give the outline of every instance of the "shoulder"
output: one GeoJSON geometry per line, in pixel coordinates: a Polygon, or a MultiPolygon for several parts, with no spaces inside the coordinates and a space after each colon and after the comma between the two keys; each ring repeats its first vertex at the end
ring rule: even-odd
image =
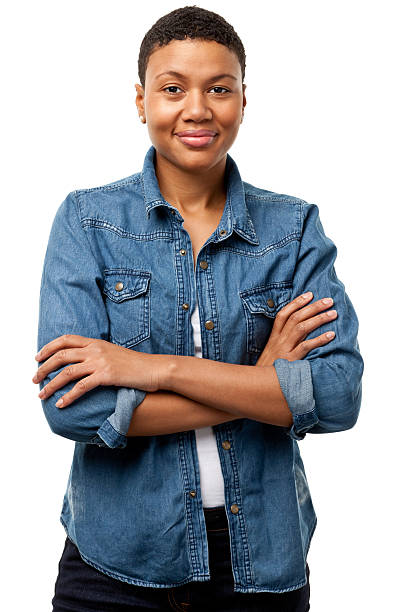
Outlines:
{"type": "Polygon", "coordinates": [[[141,177],[141,172],[138,172],[117,180],[111,182],[96,186],[87,188],[78,189],[74,190],[75,195],[79,196],[96,194],[102,192],[107,192],[105,193],[120,191],[124,189],[130,185],[136,185],[140,183],[141,177]]]}
{"type": "Polygon", "coordinates": [[[246,198],[249,199],[259,200],[260,202],[271,203],[279,202],[294,207],[301,206],[308,203],[303,199],[296,196],[283,193],[280,193],[258,187],[257,187],[243,180],[243,184],[246,198]]]}
{"type": "Polygon", "coordinates": [[[258,187],[243,181],[245,194],[245,198],[249,212],[253,218],[259,218],[264,222],[266,221],[282,227],[282,231],[286,228],[290,228],[291,234],[300,236],[304,226],[304,222],[311,210],[319,212],[318,206],[298,196],[276,192],[258,187]]]}
{"type": "Polygon", "coordinates": [[[126,208],[130,205],[135,206],[142,205],[143,201],[143,190],[141,178],[141,171],[115,181],[91,187],[75,189],[69,195],[75,202],[81,221],[88,219],[109,219],[114,211],[119,212],[120,209],[126,208]]]}

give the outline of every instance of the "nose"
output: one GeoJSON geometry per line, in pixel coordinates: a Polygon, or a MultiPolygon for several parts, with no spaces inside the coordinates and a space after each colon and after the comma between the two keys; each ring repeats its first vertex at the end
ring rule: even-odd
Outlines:
{"type": "Polygon", "coordinates": [[[184,121],[193,120],[198,122],[199,121],[207,120],[212,118],[212,112],[208,105],[208,101],[205,94],[197,90],[190,90],[184,100],[184,104],[182,118],[184,121]]]}

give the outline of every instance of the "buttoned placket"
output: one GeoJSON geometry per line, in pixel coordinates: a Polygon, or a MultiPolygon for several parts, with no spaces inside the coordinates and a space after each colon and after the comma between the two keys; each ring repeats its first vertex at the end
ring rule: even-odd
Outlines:
{"type": "MultiPolygon", "coordinates": [[[[245,520],[241,508],[241,491],[239,482],[238,465],[233,444],[233,433],[227,422],[214,426],[217,445],[225,485],[225,501],[229,526],[232,567],[235,583],[249,585],[254,583],[245,520]]],[[[186,482],[190,484],[186,493],[187,523],[190,534],[191,547],[190,552],[193,568],[193,575],[210,577],[208,550],[205,519],[201,497],[197,495],[199,472],[198,456],[196,446],[195,431],[179,433],[179,447],[181,459],[181,469],[186,482]],[[188,468],[189,464],[191,469],[189,474],[188,468]]],[[[202,284],[197,278],[198,274],[210,272],[208,261],[199,257],[206,252],[208,247],[219,235],[220,239],[227,239],[229,234],[222,224],[228,217],[228,201],[218,227],[202,246],[197,256],[197,262],[194,270],[194,255],[190,235],[182,226],[184,221],[179,212],[169,205],[172,216],[173,231],[179,246],[175,249],[176,257],[182,257],[182,268],[183,287],[187,286],[190,292],[188,301],[182,302],[181,308],[185,313],[189,313],[189,325],[183,324],[183,331],[190,350],[184,354],[195,355],[193,329],[190,321],[191,313],[199,302],[206,303],[206,295],[200,301],[200,288],[202,284]]],[[[208,344],[205,338],[202,344],[203,357],[214,359],[207,347],[217,345],[216,340],[208,344]]],[[[204,327],[209,333],[214,330],[215,324],[211,314],[211,318],[205,319],[204,327]]]]}

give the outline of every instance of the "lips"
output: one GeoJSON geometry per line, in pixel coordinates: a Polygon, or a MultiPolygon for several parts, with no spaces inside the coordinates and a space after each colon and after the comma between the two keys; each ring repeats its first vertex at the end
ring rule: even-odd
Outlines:
{"type": "Polygon", "coordinates": [[[188,146],[197,148],[200,147],[207,146],[212,143],[217,135],[215,131],[201,129],[199,130],[188,130],[176,133],[176,135],[180,140],[184,144],[188,146]]]}
{"type": "Polygon", "coordinates": [[[210,130],[203,129],[200,129],[196,130],[187,130],[175,133],[180,137],[206,137],[215,136],[217,132],[210,130]]]}

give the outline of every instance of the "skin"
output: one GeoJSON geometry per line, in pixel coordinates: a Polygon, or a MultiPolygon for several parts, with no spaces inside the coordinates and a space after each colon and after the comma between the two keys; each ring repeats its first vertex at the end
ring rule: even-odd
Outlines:
{"type": "MultiPolygon", "coordinates": [[[[290,360],[303,359],[311,349],[332,341],[325,334],[309,340],[304,340],[310,332],[337,316],[336,311],[324,312],[331,304],[319,300],[310,304],[311,296],[307,297],[298,296],[278,312],[270,337],[255,367],[230,364],[187,356],[152,355],[123,348],[103,340],[68,334],[60,336],[44,346],[35,358],[42,363],[32,381],[37,384],[48,374],[64,365],[70,364],[44,387],[39,397],[48,397],[72,380],[79,380],[62,398],[64,408],[98,385],[113,385],[139,388],[148,391],[145,399],[135,410],[127,436],[158,435],[202,427],[240,418],[249,418],[276,425],[289,426],[293,423],[291,413],[281,390],[273,363],[279,357],[290,360]]],[[[212,41],[185,40],[175,41],[155,50],[150,57],[146,72],[145,89],[137,83],[136,107],[148,129],[150,138],[156,150],[156,173],[160,189],[165,199],[179,209],[191,237],[192,247],[196,255],[207,237],[217,225],[223,210],[226,195],[223,183],[227,152],[235,140],[242,122],[246,100],[240,65],[237,56],[226,47],[212,41]],[[177,131],[201,128],[217,131],[217,136],[209,146],[198,148],[184,145],[176,135],[177,131]],[[182,73],[181,77],[158,74],[170,70],[182,73]],[[214,81],[213,75],[230,74],[214,81]]]]}
{"type": "Polygon", "coordinates": [[[145,80],[145,91],[140,84],[135,84],[137,111],[147,124],[150,139],[156,150],[156,174],[160,188],[166,200],[174,204],[180,211],[182,215],[203,210],[210,212],[219,208],[220,203],[224,204],[226,195],[223,183],[227,153],[237,136],[242,121],[246,99],[240,64],[236,55],[225,46],[213,41],[202,41],[195,39],[182,41],[174,40],[164,47],[158,48],[149,57],[145,80]],[[180,131],[201,128],[218,132],[215,140],[210,146],[197,149],[183,144],[175,134],[180,131]],[[181,73],[183,78],[161,73],[172,70],[181,73]],[[213,77],[220,74],[231,74],[215,81],[213,77]]]}

